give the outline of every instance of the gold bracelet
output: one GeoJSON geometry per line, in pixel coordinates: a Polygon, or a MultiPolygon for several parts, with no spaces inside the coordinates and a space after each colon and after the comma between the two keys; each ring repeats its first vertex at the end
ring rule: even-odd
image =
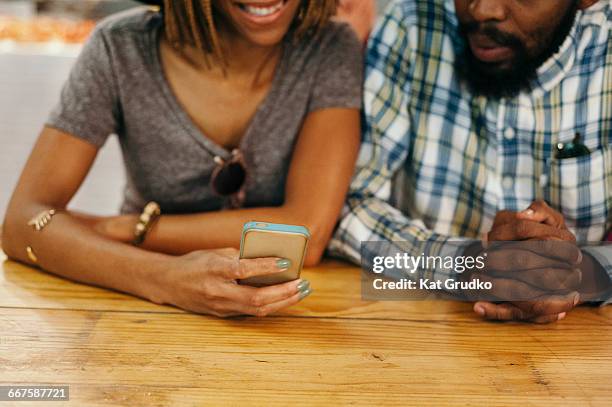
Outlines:
{"type": "MultiPolygon", "coordinates": [[[[45,227],[49,225],[53,217],[57,212],[54,208],[50,210],[46,210],[38,214],[31,219],[27,224],[27,225],[32,227],[36,232],[41,232],[45,227]]],[[[26,253],[29,260],[34,264],[38,264],[38,259],[32,247],[27,245],[26,249],[26,253]]]]}
{"type": "Polygon", "coordinates": [[[34,264],[38,264],[38,259],[31,246],[27,246],[26,249],[27,255],[30,261],[34,264]]]}
{"type": "Polygon", "coordinates": [[[32,226],[35,231],[39,232],[43,230],[51,221],[53,216],[58,212],[53,209],[50,210],[46,210],[40,213],[34,217],[28,222],[28,226],[32,226]]]}
{"type": "Polygon", "coordinates": [[[142,212],[136,225],[134,233],[134,238],[132,243],[137,246],[143,243],[148,233],[159,218],[161,214],[161,210],[159,205],[155,202],[149,202],[145,207],[142,212]]]}

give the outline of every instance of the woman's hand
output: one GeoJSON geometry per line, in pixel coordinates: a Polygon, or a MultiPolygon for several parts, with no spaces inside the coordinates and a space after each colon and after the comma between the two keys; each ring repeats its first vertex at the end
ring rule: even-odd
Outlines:
{"type": "Polygon", "coordinates": [[[295,304],[312,292],[307,280],[298,280],[273,286],[257,288],[237,284],[239,280],[255,276],[274,274],[283,271],[283,264],[279,267],[277,258],[239,259],[238,251],[234,249],[198,251],[174,259],[166,272],[161,275],[155,285],[157,293],[149,296],[154,303],[173,305],[192,312],[223,317],[242,315],[249,315],[263,317],[295,304]]]}

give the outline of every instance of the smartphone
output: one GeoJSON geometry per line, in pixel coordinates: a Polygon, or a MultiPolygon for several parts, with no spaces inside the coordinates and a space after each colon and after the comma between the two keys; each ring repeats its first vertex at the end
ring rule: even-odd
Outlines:
{"type": "Polygon", "coordinates": [[[274,274],[247,278],[238,283],[258,287],[280,284],[298,279],[300,275],[310,236],[308,229],[303,226],[276,224],[265,222],[249,222],[244,225],[241,239],[240,258],[245,259],[276,257],[290,260],[291,264],[288,270],[274,274]]]}

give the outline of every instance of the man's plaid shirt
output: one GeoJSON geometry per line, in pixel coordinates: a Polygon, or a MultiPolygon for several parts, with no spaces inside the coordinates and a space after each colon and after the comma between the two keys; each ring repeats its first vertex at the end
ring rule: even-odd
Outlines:
{"type": "MultiPolygon", "coordinates": [[[[396,0],[391,3],[369,41],[364,94],[364,134],[358,167],[338,229],[330,245],[330,252],[359,263],[361,241],[403,241],[403,250],[419,256],[425,249],[429,253],[441,253],[445,242],[478,237],[490,230],[496,213],[502,210],[524,210],[535,200],[542,199],[564,215],[568,225],[582,243],[601,241],[612,223],[612,0],[603,0],[579,14],[570,34],[558,52],[539,69],[538,78],[531,91],[510,99],[494,100],[472,94],[457,76],[454,64],[465,44],[459,33],[453,0],[396,0]],[[556,144],[573,141],[576,133],[581,133],[583,142],[592,152],[588,157],[555,159],[556,144]]],[[[604,264],[612,276],[612,261],[604,264]]]]}

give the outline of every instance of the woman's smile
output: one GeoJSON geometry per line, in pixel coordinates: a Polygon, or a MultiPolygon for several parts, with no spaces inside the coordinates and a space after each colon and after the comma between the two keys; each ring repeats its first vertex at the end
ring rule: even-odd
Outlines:
{"type": "Polygon", "coordinates": [[[297,0],[218,0],[215,4],[224,15],[237,32],[245,39],[253,45],[267,47],[279,44],[290,29],[291,25],[294,20],[300,6],[301,2],[297,0]]]}
{"type": "Polygon", "coordinates": [[[234,3],[244,16],[251,21],[257,24],[269,24],[275,22],[280,16],[284,10],[287,2],[287,0],[279,0],[281,1],[267,2],[236,2],[234,3]]]}

